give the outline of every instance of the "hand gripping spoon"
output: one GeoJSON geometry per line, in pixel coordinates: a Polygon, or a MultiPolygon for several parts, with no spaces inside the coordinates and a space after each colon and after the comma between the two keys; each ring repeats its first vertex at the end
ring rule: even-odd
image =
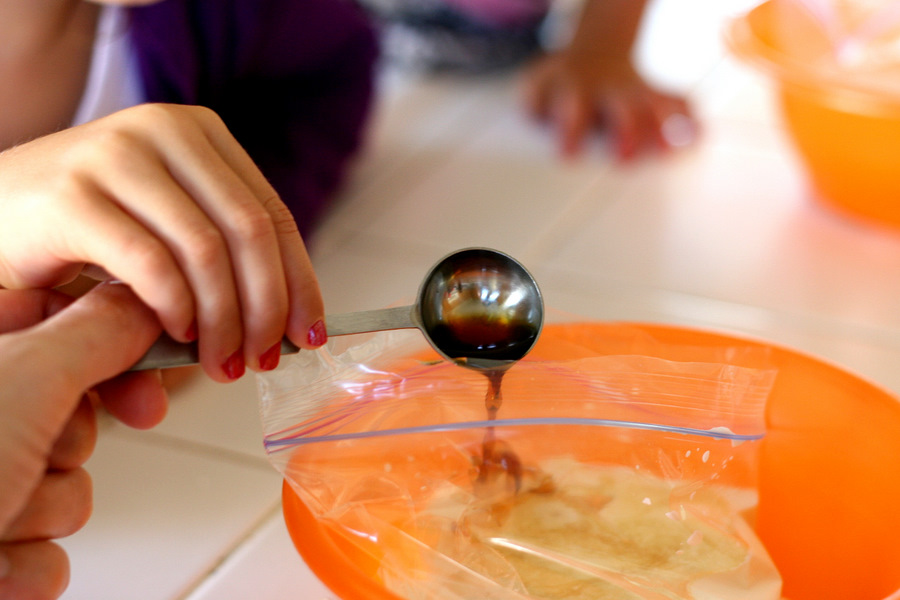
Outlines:
{"type": "MultiPolygon", "coordinates": [[[[445,358],[473,369],[492,372],[506,369],[529,352],[541,332],[544,315],[543,299],[536,281],[520,263],[504,253],[484,248],[467,248],[449,254],[432,267],[420,286],[415,305],[326,316],[327,336],[335,336],[395,329],[418,328],[438,353],[445,358]]],[[[131,370],[165,368],[198,363],[197,344],[176,342],[164,334],[131,370]]],[[[281,354],[295,353],[300,349],[285,338],[282,343],[281,354]]]]}

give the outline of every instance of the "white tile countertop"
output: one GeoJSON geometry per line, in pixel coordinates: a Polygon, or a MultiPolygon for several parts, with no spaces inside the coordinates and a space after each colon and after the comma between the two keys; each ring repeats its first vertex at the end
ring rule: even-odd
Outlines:
{"type": "MultiPolygon", "coordinates": [[[[658,0],[653,6],[640,43],[640,65],[653,80],[688,95],[704,128],[697,144],[674,155],[644,159],[632,165],[617,165],[599,140],[582,160],[566,164],[557,160],[548,132],[528,120],[519,109],[516,75],[487,78],[428,77],[386,72],[367,150],[337,208],[310,244],[329,313],[382,307],[411,299],[427,269],[449,250],[475,245],[498,248],[522,260],[541,284],[548,307],[594,319],[664,322],[740,333],[784,344],[830,360],[900,393],[900,232],[882,231],[840,219],[812,202],[803,173],[778,120],[768,81],[727,55],[721,41],[722,19],[751,3],[747,0],[658,0]]],[[[229,385],[213,384],[189,369],[173,374],[172,408],[164,424],[151,431],[133,431],[105,419],[95,455],[87,465],[95,484],[95,515],[82,531],[62,542],[72,561],[72,580],[63,600],[331,600],[331,594],[306,568],[289,541],[280,510],[281,479],[265,458],[253,375],[229,385]]]]}

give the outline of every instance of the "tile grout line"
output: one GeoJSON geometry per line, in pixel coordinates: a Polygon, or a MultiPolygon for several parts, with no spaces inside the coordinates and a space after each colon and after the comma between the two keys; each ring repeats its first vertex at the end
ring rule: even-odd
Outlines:
{"type": "Polygon", "coordinates": [[[182,438],[169,434],[165,434],[153,431],[133,431],[114,421],[106,428],[108,433],[140,443],[155,445],[178,451],[185,451],[193,455],[227,462],[234,465],[274,471],[274,467],[270,464],[266,458],[251,456],[245,453],[210,444],[182,438]]]}
{"type": "Polygon", "coordinates": [[[281,510],[281,503],[280,498],[258,518],[228,547],[202,572],[197,574],[192,581],[185,586],[184,591],[177,594],[171,600],[188,600],[202,590],[207,581],[220,569],[271,519],[277,516],[281,510]]]}
{"type": "Polygon", "coordinates": [[[561,245],[583,221],[578,218],[603,210],[589,203],[591,191],[597,187],[611,171],[612,167],[608,162],[581,190],[572,195],[573,199],[557,216],[551,223],[535,236],[532,242],[520,258],[526,264],[539,268],[561,245]]]}

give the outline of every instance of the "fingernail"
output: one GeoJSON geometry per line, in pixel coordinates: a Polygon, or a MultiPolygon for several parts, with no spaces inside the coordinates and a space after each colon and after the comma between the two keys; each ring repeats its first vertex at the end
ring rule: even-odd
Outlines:
{"type": "Polygon", "coordinates": [[[674,147],[679,147],[686,146],[693,142],[697,135],[696,127],[692,119],[683,114],[675,113],[665,118],[661,126],[661,133],[663,138],[668,145],[674,147]]]}
{"type": "Polygon", "coordinates": [[[308,340],[311,345],[317,347],[324,345],[327,341],[327,334],[324,322],[322,320],[318,320],[309,330],[308,335],[308,340]]]}
{"type": "Polygon", "coordinates": [[[223,371],[229,379],[234,380],[238,379],[245,373],[245,365],[243,357],[242,350],[239,349],[232,354],[225,362],[222,366],[223,371]]]}
{"type": "Polygon", "coordinates": [[[197,340],[198,336],[198,330],[196,321],[194,321],[185,333],[185,337],[187,341],[191,342],[197,340]]]}
{"type": "Polygon", "coordinates": [[[281,345],[279,342],[263,353],[259,359],[259,365],[261,370],[268,371],[275,369],[279,364],[281,345]]]}

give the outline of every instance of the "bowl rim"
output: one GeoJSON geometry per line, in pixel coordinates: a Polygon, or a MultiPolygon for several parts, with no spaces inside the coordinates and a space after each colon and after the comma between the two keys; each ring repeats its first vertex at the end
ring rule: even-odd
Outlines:
{"type": "Polygon", "coordinates": [[[786,0],[765,0],[744,13],[730,18],[725,24],[722,36],[726,47],[739,59],[772,76],[783,85],[803,92],[813,92],[833,104],[852,107],[856,111],[861,107],[870,111],[886,105],[900,107],[900,84],[890,89],[873,85],[867,85],[859,80],[847,81],[845,72],[838,69],[829,69],[821,65],[812,66],[794,58],[760,41],[751,23],[753,17],[786,0]]]}

